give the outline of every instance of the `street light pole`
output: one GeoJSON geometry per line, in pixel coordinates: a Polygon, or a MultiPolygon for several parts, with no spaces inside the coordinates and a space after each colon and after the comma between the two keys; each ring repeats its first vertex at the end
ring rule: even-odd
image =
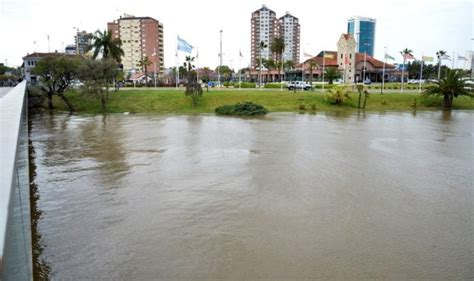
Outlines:
{"type": "Polygon", "coordinates": [[[220,45],[219,60],[218,77],[219,89],[221,86],[221,75],[220,71],[221,73],[222,61],[222,32],[224,31],[220,30],[220,45]]]}
{"type": "Polygon", "coordinates": [[[157,75],[156,71],[157,73],[156,60],[156,48],[154,48],[154,54],[153,52],[154,62],[154,86],[156,90],[157,87],[157,75]]]}

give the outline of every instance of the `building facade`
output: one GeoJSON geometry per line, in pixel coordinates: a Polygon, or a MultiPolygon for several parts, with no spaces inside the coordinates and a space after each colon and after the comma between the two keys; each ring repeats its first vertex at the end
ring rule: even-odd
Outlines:
{"type": "Polygon", "coordinates": [[[344,83],[353,83],[355,76],[355,70],[356,48],[356,42],[354,36],[351,34],[342,34],[339,39],[337,46],[338,47],[337,54],[337,63],[339,68],[341,72],[344,83]]]}
{"type": "Polygon", "coordinates": [[[376,30],[376,19],[372,18],[356,16],[349,19],[347,25],[347,33],[353,35],[355,38],[357,43],[356,48],[356,52],[362,53],[366,53],[373,57],[374,55],[375,34],[376,30]]]}
{"type": "Polygon", "coordinates": [[[75,38],[75,42],[76,50],[77,48],[76,54],[85,54],[88,52],[91,45],[92,44],[93,34],[85,31],[81,31],[80,33],[79,30],[76,34],[75,38]]]}
{"type": "Polygon", "coordinates": [[[298,18],[294,17],[288,11],[284,16],[279,19],[279,33],[280,37],[284,39],[285,49],[284,48],[283,59],[285,61],[291,60],[294,64],[299,63],[300,53],[300,26],[298,18]]]}
{"type": "Polygon", "coordinates": [[[263,59],[268,59],[273,58],[273,54],[272,54],[270,49],[270,45],[274,38],[279,35],[278,30],[278,20],[275,13],[264,5],[258,10],[253,12],[251,18],[251,68],[256,68],[260,63],[260,54],[263,59]],[[265,46],[264,48],[260,48],[261,44],[265,46]]]}
{"type": "Polygon", "coordinates": [[[121,58],[125,73],[129,73],[141,71],[139,63],[144,57],[148,57],[151,63],[148,67],[148,72],[152,73],[156,70],[157,74],[162,73],[164,68],[164,55],[163,32],[163,25],[157,20],[150,17],[136,17],[129,15],[125,15],[117,20],[107,23],[108,32],[111,32],[114,39],[120,39],[122,43],[121,46],[124,52],[124,56],[121,58]]]}

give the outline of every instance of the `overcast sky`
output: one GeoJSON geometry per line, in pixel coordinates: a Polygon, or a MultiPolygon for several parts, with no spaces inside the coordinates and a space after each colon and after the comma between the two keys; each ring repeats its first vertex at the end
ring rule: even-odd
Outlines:
{"type": "MultiPolygon", "coordinates": [[[[68,1],[56,0],[0,0],[0,23],[1,29],[0,62],[8,61],[8,65],[21,65],[23,56],[34,51],[48,52],[47,34],[50,35],[50,51],[63,50],[66,45],[74,43],[74,26],[91,32],[100,29],[105,29],[107,22],[116,19],[124,13],[140,16],[151,16],[164,24],[165,67],[175,66],[176,35],[180,36],[199,49],[199,65],[214,67],[218,64],[219,38],[219,30],[223,29],[223,43],[224,63],[237,68],[239,64],[239,48],[243,52],[242,67],[248,66],[250,59],[250,14],[265,4],[280,17],[287,11],[300,19],[301,29],[301,53],[317,54],[321,49],[336,50],[336,44],[340,34],[347,31],[347,19],[354,15],[377,18],[375,46],[375,57],[381,59],[384,52],[384,46],[388,46],[388,53],[401,62],[399,51],[405,48],[412,49],[416,57],[423,55],[435,56],[436,50],[444,49],[452,56],[453,51],[466,57],[473,48],[473,0],[361,0],[353,1],[269,0],[262,2],[251,0],[220,1],[202,0],[159,1],[133,0],[98,1],[94,0],[68,1]]],[[[463,67],[463,62],[459,62],[457,67],[463,67]]]]}

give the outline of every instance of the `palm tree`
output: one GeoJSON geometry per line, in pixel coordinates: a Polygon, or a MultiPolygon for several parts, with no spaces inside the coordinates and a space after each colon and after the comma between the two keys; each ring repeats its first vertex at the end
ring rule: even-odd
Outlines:
{"type": "Polygon", "coordinates": [[[147,58],[149,57],[145,56],[138,62],[138,67],[139,67],[144,71],[145,75],[145,85],[147,85],[148,81],[148,66],[152,64],[152,62],[147,58]]]}
{"type": "Polygon", "coordinates": [[[116,38],[112,40],[112,33],[106,31],[102,32],[97,30],[93,38],[93,42],[92,47],[94,50],[93,55],[93,59],[96,59],[100,52],[102,54],[102,58],[105,59],[110,57],[119,62],[121,61],[121,57],[125,54],[121,46],[121,40],[116,38]]]}
{"type": "Polygon", "coordinates": [[[312,83],[313,81],[313,70],[319,65],[315,60],[311,59],[309,62],[310,74],[310,81],[311,89],[313,89],[312,83]]]}
{"type": "Polygon", "coordinates": [[[292,60],[288,60],[284,62],[284,69],[289,70],[294,69],[294,62],[292,60]]]}
{"type": "Polygon", "coordinates": [[[264,41],[261,41],[259,45],[259,51],[260,49],[259,58],[260,62],[259,67],[259,87],[261,90],[262,76],[261,70],[262,66],[262,53],[263,49],[267,48],[268,47],[265,43],[264,41]]]}
{"type": "Polygon", "coordinates": [[[428,87],[424,92],[424,96],[428,96],[432,95],[443,96],[443,107],[449,110],[452,106],[453,100],[456,97],[464,95],[472,98],[474,97],[474,93],[468,91],[465,87],[465,83],[462,79],[462,72],[457,70],[453,70],[447,69],[446,77],[436,82],[436,85],[428,87]]]}
{"type": "Polygon", "coordinates": [[[412,53],[413,51],[407,48],[406,48],[399,53],[403,56],[403,65],[402,72],[401,87],[401,91],[403,91],[404,79],[404,75],[405,69],[406,59],[408,56],[412,56],[412,53]]]}
{"type": "Polygon", "coordinates": [[[280,37],[275,37],[271,43],[270,49],[275,56],[276,60],[276,64],[278,65],[280,78],[280,84],[282,81],[281,69],[282,67],[282,58],[285,47],[284,39],[280,37]]]}
{"type": "Polygon", "coordinates": [[[325,78],[328,80],[328,84],[333,84],[333,80],[339,78],[339,74],[337,70],[334,68],[326,68],[325,74],[325,78]]]}
{"type": "Polygon", "coordinates": [[[438,81],[440,80],[441,68],[441,64],[442,60],[445,56],[447,53],[447,52],[443,50],[439,50],[436,54],[438,59],[438,81]]]}

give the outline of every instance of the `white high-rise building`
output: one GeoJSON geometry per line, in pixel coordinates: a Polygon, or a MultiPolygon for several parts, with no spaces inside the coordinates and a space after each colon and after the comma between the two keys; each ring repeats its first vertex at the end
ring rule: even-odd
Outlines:
{"type": "Polygon", "coordinates": [[[271,10],[264,5],[263,4],[262,8],[252,13],[251,22],[251,67],[254,68],[259,65],[260,51],[263,59],[268,59],[273,57],[270,50],[270,45],[274,38],[278,36],[278,20],[274,11],[271,10]],[[262,42],[265,46],[261,51],[261,47],[262,42]]]}
{"type": "Polygon", "coordinates": [[[288,11],[284,16],[279,19],[279,27],[280,35],[284,40],[285,47],[283,55],[283,60],[286,61],[292,60],[294,64],[299,63],[300,53],[300,26],[298,18],[294,17],[288,11]]]}

